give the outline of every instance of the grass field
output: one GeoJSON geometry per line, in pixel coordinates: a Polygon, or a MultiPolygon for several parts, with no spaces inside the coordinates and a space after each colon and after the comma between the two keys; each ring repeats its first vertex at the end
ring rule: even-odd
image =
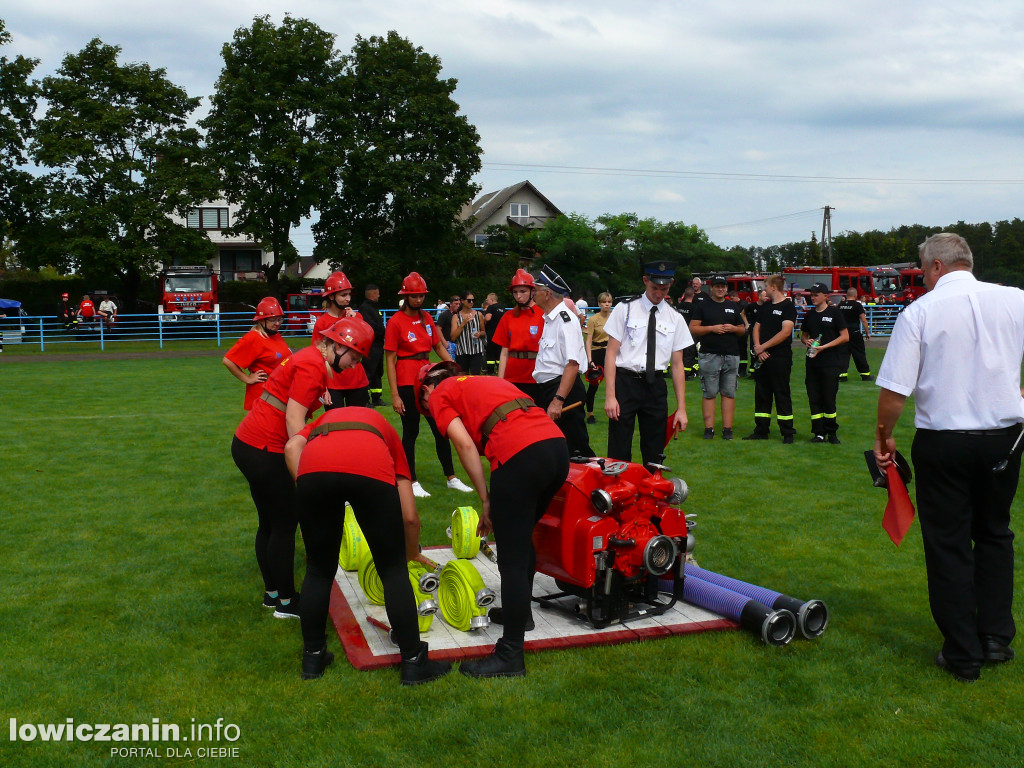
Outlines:
{"type": "MultiPolygon", "coordinates": [[[[981,682],[964,686],[931,665],[941,640],[928,612],[919,526],[897,550],[879,527],[885,492],[870,488],[861,452],[870,447],[877,389],[859,381],[842,385],[839,404],[842,446],[810,445],[801,361],[793,371],[798,443],[701,440],[699,387],[689,389],[690,430],[671,445],[667,462],[692,488],[685,509],[698,516],[696,557],[701,565],[802,598],[821,597],[832,610],[832,625],[822,638],[774,649],[743,632],[704,633],[628,645],[530,654],[526,680],[473,682],[457,674],[416,690],[400,688],[395,669],[362,674],[349,667],[335,638],[328,642],[339,658],[323,679],[309,684],[299,679],[300,637],[297,622],[275,620],[260,606],[261,586],[252,550],[255,516],[247,486],[229,457],[229,440],[241,415],[242,389],[213,356],[118,360],[82,358],[0,362],[0,421],[4,433],[0,494],[2,668],[0,672],[0,766],[192,765],[204,762],[196,744],[11,741],[9,723],[174,723],[225,723],[237,726],[238,740],[201,743],[239,749],[219,763],[244,766],[766,766],[1018,766],[1024,764],[1024,660],[984,670],[981,682]],[[155,748],[159,756],[111,757],[112,746],[155,748]]],[[[424,545],[442,544],[450,511],[469,497],[447,491],[424,427],[418,460],[422,483],[435,494],[421,505],[424,545]]],[[[743,381],[738,403],[737,439],[752,428],[752,384],[743,381]]],[[[896,435],[907,450],[913,430],[908,412],[896,435]]],[[[606,445],[604,418],[590,433],[595,448],[606,445]]]]}

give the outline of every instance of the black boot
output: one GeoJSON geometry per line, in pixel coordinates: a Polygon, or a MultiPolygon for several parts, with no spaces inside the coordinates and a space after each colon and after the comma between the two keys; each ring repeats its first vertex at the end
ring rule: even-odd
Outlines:
{"type": "MultiPolygon", "coordinates": [[[[493,624],[504,625],[504,616],[503,609],[501,606],[489,609],[488,616],[493,624]]],[[[526,622],[525,629],[526,633],[535,629],[535,623],[531,610],[526,622]]]]}
{"type": "Polygon", "coordinates": [[[401,684],[406,685],[416,685],[438,679],[451,671],[451,662],[433,661],[428,658],[428,646],[426,642],[421,642],[415,654],[411,656],[403,655],[401,666],[401,684]]]}
{"type": "Polygon", "coordinates": [[[328,651],[325,644],[323,648],[316,652],[304,651],[302,663],[302,679],[309,680],[317,679],[323,676],[325,669],[332,664],[334,660],[334,656],[332,652],[328,651]]]}
{"type": "Polygon", "coordinates": [[[515,649],[502,638],[497,641],[492,655],[481,659],[464,662],[460,665],[460,672],[465,675],[477,678],[510,677],[518,677],[526,675],[523,647],[515,649]]]}

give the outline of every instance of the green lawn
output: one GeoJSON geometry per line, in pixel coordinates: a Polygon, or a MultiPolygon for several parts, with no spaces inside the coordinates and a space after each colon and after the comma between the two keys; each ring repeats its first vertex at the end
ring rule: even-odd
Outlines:
{"type": "MultiPolygon", "coordinates": [[[[793,374],[799,442],[742,442],[752,426],[752,384],[741,383],[735,442],[701,440],[697,382],[689,388],[690,429],[671,445],[667,462],[692,488],[685,509],[698,517],[696,556],[701,565],[799,597],[825,599],[833,613],[830,628],[821,639],[768,648],[744,632],[705,633],[627,645],[529,655],[526,680],[473,682],[457,674],[416,690],[399,687],[396,671],[354,672],[332,639],[338,659],[322,680],[308,684],[299,678],[300,637],[297,622],[275,620],[260,606],[261,586],[252,550],[255,516],[247,486],[229,457],[230,437],[241,415],[242,389],[213,356],[126,360],[41,357],[32,362],[0,361],[0,422],[4,429],[0,498],[2,670],[0,674],[0,766],[190,765],[203,762],[192,743],[192,757],[111,757],[111,746],[156,747],[162,756],[169,743],[10,742],[10,718],[20,723],[176,723],[230,723],[239,727],[238,753],[220,764],[263,766],[745,766],[1018,766],[1024,764],[1024,660],[986,670],[976,685],[961,685],[930,664],[941,640],[928,611],[918,525],[897,550],[879,527],[885,493],[869,487],[862,452],[871,445],[877,387],[856,381],[842,385],[839,408],[843,446],[811,445],[801,361],[793,374]]],[[[426,428],[422,429],[418,462],[422,483],[435,494],[421,505],[424,545],[443,544],[449,512],[468,497],[445,490],[426,428]]],[[[901,448],[910,448],[910,413],[896,432],[901,448]]],[[[591,432],[595,449],[606,445],[604,418],[591,432]]],[[[875,369],[882,353],[870,351],[875,369]]]]}

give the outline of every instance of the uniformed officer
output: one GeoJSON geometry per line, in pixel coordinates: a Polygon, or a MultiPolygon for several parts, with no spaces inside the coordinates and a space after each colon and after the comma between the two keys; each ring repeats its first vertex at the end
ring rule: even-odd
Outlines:
{"type": "Polygon", "coordinates": [[[858,292],[856,287],[850,287],[847,292],[847,297],[837,306],[843,315],[850,337],[849,343],[840,349],[840,381],[846,381],[848,377],[848,370],[851,354],[855,365],[863,381],[869,381],[871,377],[870,365],[866,357],[865,340],[871,338],[869,323],[863,306],[858,300],[858,292]]]}
{"type": "Polygon", "coordinates": [[[546,264],[535,277],[534,301],[544,314],[544,325],[532,376],[538,385],[534,397],[536,404],[545,409],[565,435],[571,455],[593,456],[582,406],[585,400],[585,391],[579,372],[588,365],[583,336],[579,321],[563,303],[570,290],[564,280],[546,264]]]}
{"type": "Polygon", "coordinates": [[[840,367],[839,347],[848,342],[849,336],[844,319],[839,310],[828,302],[828,286],[817,282],[808,289],[813,306],[804,313],[801,329],[801,340],[807,348],[805,383],[810,409],[813,435],[810,442],[839,444],[836,400],[838,391],[840,367]]]}
{"type": "MultiPolygon", "coordinates": [[[[683,350],[683,361],[685,373],[685,379],[690,380],[696,378],[698,367],[697,363],[698,351],[696,343],[695,343],[683,350]]],[[[688,328],[689,322],[696,298],[695,292],[692,286],[687,286],[677,306],[677,310],[683,318],[688,328]]]]}
{"type": "Polygon", "coordinates": [[[765,292],[768,300],[761,304],[752,332],[753,345],[751,353],[757,366],[753,374],[755,381],[754,406],[755,430],[743,440],[760,440],[769,438],[772,404],[774,399],[779,428],[785,444],[793,444],[795,437],[794,420],[790,384],[792,364],[792,337],[797,318],[795,306],[784,292],[785,281],[783,275],[773,275],[767,279],[765,292]]]}
{"type": "Polygon", "coordinates": [[[616,306],[605,326],[609,339],[607,351],[605,412],[609,419],[608,458],[632,461],[632,443],[635,424],[639,420],[642,463],[660,463],[664,455],[666,423],[668,419],[666,373],[670,365],[676,400],[676,410],[672,426],[676,430],[685,430],[688,422],[685,404],[685,375],[682,352],[694,342],[682,315],[674,311],[665,299],[673,282],[675,264],[670,262],[651,262],[644,265],[644,294],[616,306]]]}

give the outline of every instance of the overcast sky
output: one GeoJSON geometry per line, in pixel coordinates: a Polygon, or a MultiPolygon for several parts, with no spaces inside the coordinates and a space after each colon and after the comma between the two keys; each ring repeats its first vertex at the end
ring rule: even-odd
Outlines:
{"type": "MultiPolygon", "coordinates": [[[[1024,14],[1016,3],[991,0],[850,2],[738,1],[630,4],[605,0],[510,1],[323,0],[144,3],[107,0],[35,0],[0,12],[15,40],[6,51],[40,58],[39,76],[54,71],[66,53],[78,51],[94,36],[124,49],[124,58],[166,68],[170,79],[195,95],[209,96],[221,67],[220,47],[257,15],[307,17],[336,36],[339,50],[349,52],[356,34],[366,37],[394,30],[443,61],[444,76],[457,78],[456,100],[481,135],[484,168],[477,180],[486,193],[527,178],[561,209],[592,216],[623,212],[698,225],[719,245],[767,245],[803,239],[820,230],[823,205],[833,206],[833,232],[1010,219],[1024,214],[1024,14]]],[[[311,234],[300,230],[294,240],[303,254],[312,250],[311,234]]]]}

